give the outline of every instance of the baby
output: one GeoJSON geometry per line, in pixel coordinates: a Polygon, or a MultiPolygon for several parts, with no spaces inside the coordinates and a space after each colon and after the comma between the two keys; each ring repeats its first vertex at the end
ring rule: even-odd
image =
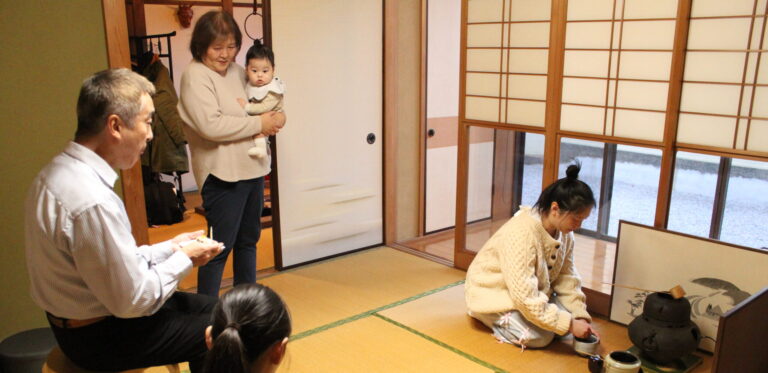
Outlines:
{"type": "MultiPolygon", "coordinates": [[[[274,55],[271,49],[263,45],[260,41],[256,40],[251,48],[246,53],[246,68],[247,84],[246,91],[248,103],[240,102],[249,115],[258,115],[270,111],[281,111],[283,106],[284,83],[280,79],[274,76],[274,55]]],[[[254,146],[247,151],[250,156],[258,158],[265,158],[268,154],[268,140],[263,134],[254,136],[254,146]]]]}

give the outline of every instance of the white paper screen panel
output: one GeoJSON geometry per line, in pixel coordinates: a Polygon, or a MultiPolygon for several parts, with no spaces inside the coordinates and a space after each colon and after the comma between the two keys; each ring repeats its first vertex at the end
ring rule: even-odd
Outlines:
{"type": "Polygon", "coordinates": [[[665,113],[642,111],[617,109],[615,115],[615,123],[613,127],[613,136],[662,142],[664,129],[665,113]]]}
{"type": "Polygon", "coordinates": [[[660,80],[668,80],[671,66],[672,52],[625,52],[621,52],[620,68],[619,77],[627,79],[660,80]]]}
{"type": "Polygon", "coordinates": [[[748,53],[747,62],[747,66],[745,76],[745,83],[750,84],[755,83],[755,69],[757,68],[758,64],[757,60],[760,53],[748,53]]]}
{"type": "Polygon", "coordinates": [[[766,152],[768,152],[768,121],[764,120],[755,120],[753,119],[750,124],[750,133],[749,138],[747,142],[747,150],[766,152]]]}
{"type": "Polygon", "coordinates": [[[467,25],[467,47],[493,47],[497,48],[501,46],[501,39],[502,25],[500,24],[473,24],[467,25]]]}
{"type": "Polygon", "coordinates": [[[622,31],[621,46],[622,49],[653,49],[672,50],[674,40],[675,20],[661,20],[659,21],[640,21],[624,22],[622,31]]]}
{"type": "Polygon", "coordinates": [[[749,18],[732,18],[730,19],[693,19],[690,21],[688,42],[687,49],[692,50],[704,49],[711,50],[743,50],[748,48],[748,40],[751,21],[749,18]]]}
{"type": "Polygon", "coordinates": [[[467,73],[467,78],[465,90],[467,95],[493,96],[498,97],[500,89],[500,74],[482,73],[467,73]]]}
{"type": "Polygon", "coordinates": [[[611,22],[573,22],[567,24],[566,31],[566,38],[565,47],[568,49],[572,48],[581,49],[606,49],[610,48],[611,42],[611,22]]]}
{"type": "MultiPolygon", "coordinates": [[[[752,103],[753,87],[751,86],[744,86],[741,95],[741,104],[740,108],[741,110],[739,116],[750,117],[750,112],[752,108],[751,103],[752,103]]],[[[756,106],[755,109],[759,109],[756,106]]]]}
{"type": "Polygon", "coordinates": [[[603,130],[605,109],[592,107],[563,104],[561,108],[561,116],[560,129],[566,131],[570,131],[594,134],[602,134],[603,130]]]}
{"type": "Polygon", "coordinates": [[[497,122],[506,120],[511,123],[539,126],[543,126],[543,122],[546,93],[548,65],[548,51],[551,8],[549,1],[529,0],[468,0],[466,44],[465,119],[497,122]],[[510,97],[514,100],[501,100],[488,97],[472,97],[477,96],[510,97]],[[543,100],[538,102],[526,100],[543,100]],[[487,74],[472,73],[482,72],[487,74]]]}
{"type": "Polygon", "coordinates": [[[566,50],[564,61],[564,76],[571,76],[594,77],[605,77],[608,70],[609,56],[609,52],[605,51],[580,51],[566,50]]]}
{"type": "Polygon", "coordinates": [[[500,72],[502,61],[502,54],[500,49],[467,49],[466,54],[467,52],[466,69],[467,71],[484,72],[500,72]]]}
{"type": "Polygon", "coordinates": [[[568,4],[566,34],[560,129],[587,133],[655,141],[663,141],[665,114],[675,30],[675,20],[677,12],[677,1],[672,1],[592,0],[570,0],[568,4]],[[569,104],[593,105],[598,107],[587,107],[569,104]],[[592,51],[578,49],[598,49],[592,51]]]}
{"type": "MultiPolygon", "coordinates": [[[[761,84],[767,84],[768,82],[768,59],[766,55],[763,55],[763,56],[760,61],[759,66],[757,82],[761,84]]],[[[766,41],[768,41],[768,37],[767,36],[766,41]]],[[[768,31],[768,27],[767,30],[765,31],[768,31]]]]}
{"type": "Polygon", "coordinates": [[[524,101],[511,99],[507,101],[506,123],[535,126],[538,127],[544,127],[545,108],[546,106],[545,102],[524,101]]]}
{"type": "MultiPolygon", "coordinates": [[[[740,95],[741,86],[733,85],[711,84],[683,83],[680,108],[681,111],[688,112],[729,115],[736,115],[738,112],[738,106],[740,95]]],[[[733,137],[732,131],[728,136],[733,137]]],[[[726,135],[722,132],[721,135],[726,135]]]]}
{"type": "Polygon", "coordinates": [[[741,118],[737,120],[736,133],[736,138],[735,147],[739,149],[745,148],[746,144],[746,136],[748,131],[749,123],[750,122],[749,118],[741,118]]]}
{"type": "Polygon", "coordinates": [[[609,20],[613,18],[613,6],[614,0],[569,0],[568,3],[567,19],[572,21],[577,20],[609,20]]]}
{"type": "Polygon", "coordinates": [[[624,18],[629,19],[667,18],[675,18],[677,11],[677,1],[663,0],[626,0],[624,8],[624,18]]]}
{"type": "Polygon", "coordinates": [[[563,84],[562,99],[563,103],[571,103],[593,105],[604,106],[606,103],[606,90],[607,80],[603,79],[568,78],[563,78],[563,84]]]}
{"type": "Polygon", "coordinates": [[[534,0],[511,0],[511,21],[534,21],[549,20],[551,17],[551,10],[550,1],[534,0]]]}
{"type": "Polygon", "coordinates": [[[736,123],[736,119],[732,118],[715,116],[700,115],[681,113],[678,120],[678,129],[677,142],[686,143],[726,148],[732,148],[736,123]]]}
{"type": "Polygon", "coordinates": [[[618,85],[617,106],[624,108],[630,108],[656,110],[665,111],[666,109],[669,84],[665,82],[619,81],[618,85]]]}
{"type": "Polygon", "coordinates": [[[506,97],[513,98],[522,98],[544,100],[546,99],[547,78],[546,76],[526,75],[508,75],[508,90],[506,93],[506,97]]]}
{"type": "Polygon", "coordinates": [[[547,47],[549,43],[549,32],[550,26],[549,22],[538,22],[534,23],[514,23],[509,25],[509,47],[547,47]]]}
{"type": "Polygon", "coordinates": [[[480,22],[502,22],[502,12],[504,0],[468,0],[467,20],[469,23],[480,22]]]}
{"type": "Polygon", "coordinates": [[[765,39],[765,36],[768,35],[768,29],[763,30],[763,26],[764,18],[760,17],[756,17],[754,21],[752,35],[751,45],[750,49],[759,49],[761,39],[765,39]]]}
{"type": "Polygon", "coordinates": [[[547,73],[548,59],[548,50],[535,50],[529,49],[527,50],[509,50],[509,68],[508,72],[513,73],[534,73],[545,74],[547,73]]]}
{"type": "Polygon", "coordinates": [[[499,105],[500,99],[496,98],[473,97],[467,96],[465,103],[466,106],[465,111],[465,115],[466,119],[497,122],[499,120],[499,105]]]}
{"type": "Polygon", "coordinates": [[[726,52],[687,52],[685,64],[684,77],[684,81],[717,82],[740,83],[743,75],[742,70],[744,66],[744,53],[726,52]]]}
{"type": "MultiPolygon", "coordinates": [[[[755,1],[753,0],[695,0],[692,2],[691,17],[709,17],[718,16],[716,17],[728,16],[751,15],[755,1]]],[[[757,9],[764,9],[765,5],[765,0],[758,0],[757,9]]]]}
{"type": "MultiPolygon", "coordinates": [[[[752,117],[768,118],[768,87],[756,87],[752,109],[752,117]]],[[[768,57],[767,55],[763,57],[768,57]]]]}

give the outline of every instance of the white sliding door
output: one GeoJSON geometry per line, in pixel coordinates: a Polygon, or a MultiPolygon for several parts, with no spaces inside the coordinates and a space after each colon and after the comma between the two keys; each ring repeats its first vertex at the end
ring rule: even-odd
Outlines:
{"type": "Polygon", "coordinates": [[[381,0],[272,0],[272,42],[276,61],[276,74],[286,82],[285,108],[288,120],[286,125],[276,138],[278,150],[281,253],[282,266],[290,266],[381,243],[383,239],[382,187],[383,183],[382,163],[383,37],[383,6],[381,0]],[[372,144],[368,142],[369,134],[376,137],[372,144]]]}

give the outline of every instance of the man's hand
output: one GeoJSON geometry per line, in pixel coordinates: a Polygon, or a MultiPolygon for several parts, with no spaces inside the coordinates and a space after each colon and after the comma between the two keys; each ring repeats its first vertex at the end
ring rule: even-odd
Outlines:
{"type": "Polygon", "coordinates": [[[189,232],[180,234],[172,239],[170,240],[174,244],[180,244],[180,243],[193,240],[205,234],[204,230],[199,230],[197,231],[189,232]]]}
{"type": "Polygon", "coordinates": [[[587,338],[591,333],[599,338],[599,335],[596,330],[592,328],[591,324],[587,321],[583,319],[576,319],[572,319],[570,331],[575,337],[580,338],[587,338]]]}
{"type": "Polygon", "coordinates": [[[260,115],[262,127],[262,132],[260,132],[266,136],[276,135],[285,124],[286,120],[286,115],[282,112],[269,111],[260,115]]]}
{"type": "MultiPolygon", "coordinates": [[[[221,253],[224,248],[223,244],[219,242],[204,237],[200,239],[192,239],[194,240],[180,243],[178,250],[184,252],[190,259],[195,267],[205,265],[210,260],[220,253],[221,253]]],[[[198,236],[198,237],[202,234],[202,230],[198,236]]]]}

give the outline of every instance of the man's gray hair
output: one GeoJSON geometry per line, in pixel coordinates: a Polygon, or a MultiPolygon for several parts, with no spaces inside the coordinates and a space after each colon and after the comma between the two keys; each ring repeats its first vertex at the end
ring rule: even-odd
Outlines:
{"type": "Polygon", "coordinates": [[[141,111],[141,98],[143,94],[153,95],[155,91],[155,86],[144,77],[125,68],[120,68],[101,71],[84,80],[80,92],[77,104],[77,113],[78,125],[75,138],[86,138],[99,134],[103,129],[109,116],[113,114],[117,114],[128,127],[132,126],[135,118],[141,111]]]}

